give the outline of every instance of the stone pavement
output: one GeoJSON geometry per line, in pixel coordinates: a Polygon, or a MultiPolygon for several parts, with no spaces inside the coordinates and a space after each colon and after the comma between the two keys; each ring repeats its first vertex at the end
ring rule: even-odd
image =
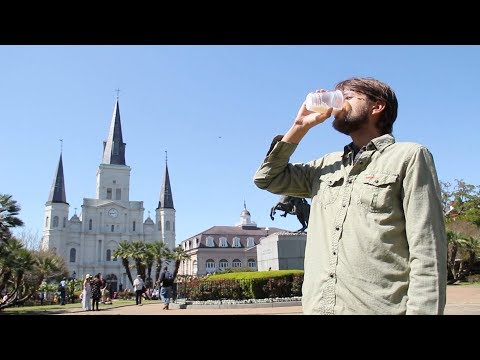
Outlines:
{"type": "MultiPolygon", "coordinates": [[[[100,311],[84,311],[81,309],[72,309],[60,315],[92,315],[96,316],[101,315],[302,315],[302,308],[299,302],[285,303],[253,304],[245,304],[239,305],[235,308],[227,308],[220,306],[187,307],[186,309],[181,309],[175,304],[171,304],[171,310],[162,310],[163,306],[160,301],[145,301],[141,307],[134,304],[114,308],[102,307],[100,311]]],[[[472,285],[449,285],[447,288],[447,303],[445,311],[445,315],[480,315],[480,286],[472,285]]]]}

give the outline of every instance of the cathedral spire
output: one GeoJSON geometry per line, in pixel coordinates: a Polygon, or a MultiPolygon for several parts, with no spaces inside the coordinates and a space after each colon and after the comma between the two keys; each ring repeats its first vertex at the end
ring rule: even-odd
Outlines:
{"type": "Polygon", "coordinates": [[[167,152],[165,152],[166,154],[166,165],[164,178],[163,183],[160,194],[160,200],[158,206],[158,208],[170,208],[174,209],[173,200],[170,183],[168,168],[167,159],[167,152]]]}
{"type": "Polygon", "coordinates": [[[118,93],[117,96],[115,106],[113,113],[109,131],[107,140],[102,144],[104,144],[103,157],[102,164],[126,165],[125,160],[125,147],[126,145],[123,141],[121,126],[118,93]]]}
{"type": "Polygon", "coordinates": [[[63,203],[68,204],[66,201],[65,189],[64,178],[63,165],[62,156],[62,152],[61,152],[53,183],[52,184],[48,200],[48,202],[57,203],[63,203]]]}

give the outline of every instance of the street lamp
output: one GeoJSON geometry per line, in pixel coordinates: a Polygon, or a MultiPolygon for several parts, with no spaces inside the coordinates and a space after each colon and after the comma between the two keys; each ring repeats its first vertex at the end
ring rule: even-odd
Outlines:
{"type": "Polygon", "coordinates": [[[74,293],[75,287],[76,273],[74,270],[72,274],[71,289],[71,303],[74,303],[74,293]]]}

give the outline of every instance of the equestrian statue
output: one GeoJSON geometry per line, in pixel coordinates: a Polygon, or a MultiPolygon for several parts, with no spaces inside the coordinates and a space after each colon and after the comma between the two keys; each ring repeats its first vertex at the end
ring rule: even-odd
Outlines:
{"type": "Polygon", "coordinates": [[[310,211],[310,205],[305,198],[302,198],[290,196],[281,196],[279,202],[275,206],[271,208],[270,217],[273,221],[277,209],[285,212],[279,216],[286,217],[287,214],[296,215],[298,219],[302,226],[303,227],[295,232],[304,232],[308,226],[308,223],[310,211]]]}

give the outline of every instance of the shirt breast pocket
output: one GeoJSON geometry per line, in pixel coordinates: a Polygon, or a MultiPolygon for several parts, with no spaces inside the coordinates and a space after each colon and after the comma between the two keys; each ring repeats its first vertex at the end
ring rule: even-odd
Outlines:
{"type": "Polygon", "coordinates": [[[382,213],[391,212],[393,208],[395,186],[397,182],[398,176],[397,174],[364,174],[362,178],[358,179],[361,185],[360,191],[357,202],[363,208],[370,212],[377,213],[382,213]]]}
{"type": "Polygon", "coordinates": [[[332,174],[330,175],[325,175],[320,177],[319,186],[317,193],[317,201],[325,208],[329,205],[335,203],[338,197],[344,181],[343,174],[332,174]]]}

